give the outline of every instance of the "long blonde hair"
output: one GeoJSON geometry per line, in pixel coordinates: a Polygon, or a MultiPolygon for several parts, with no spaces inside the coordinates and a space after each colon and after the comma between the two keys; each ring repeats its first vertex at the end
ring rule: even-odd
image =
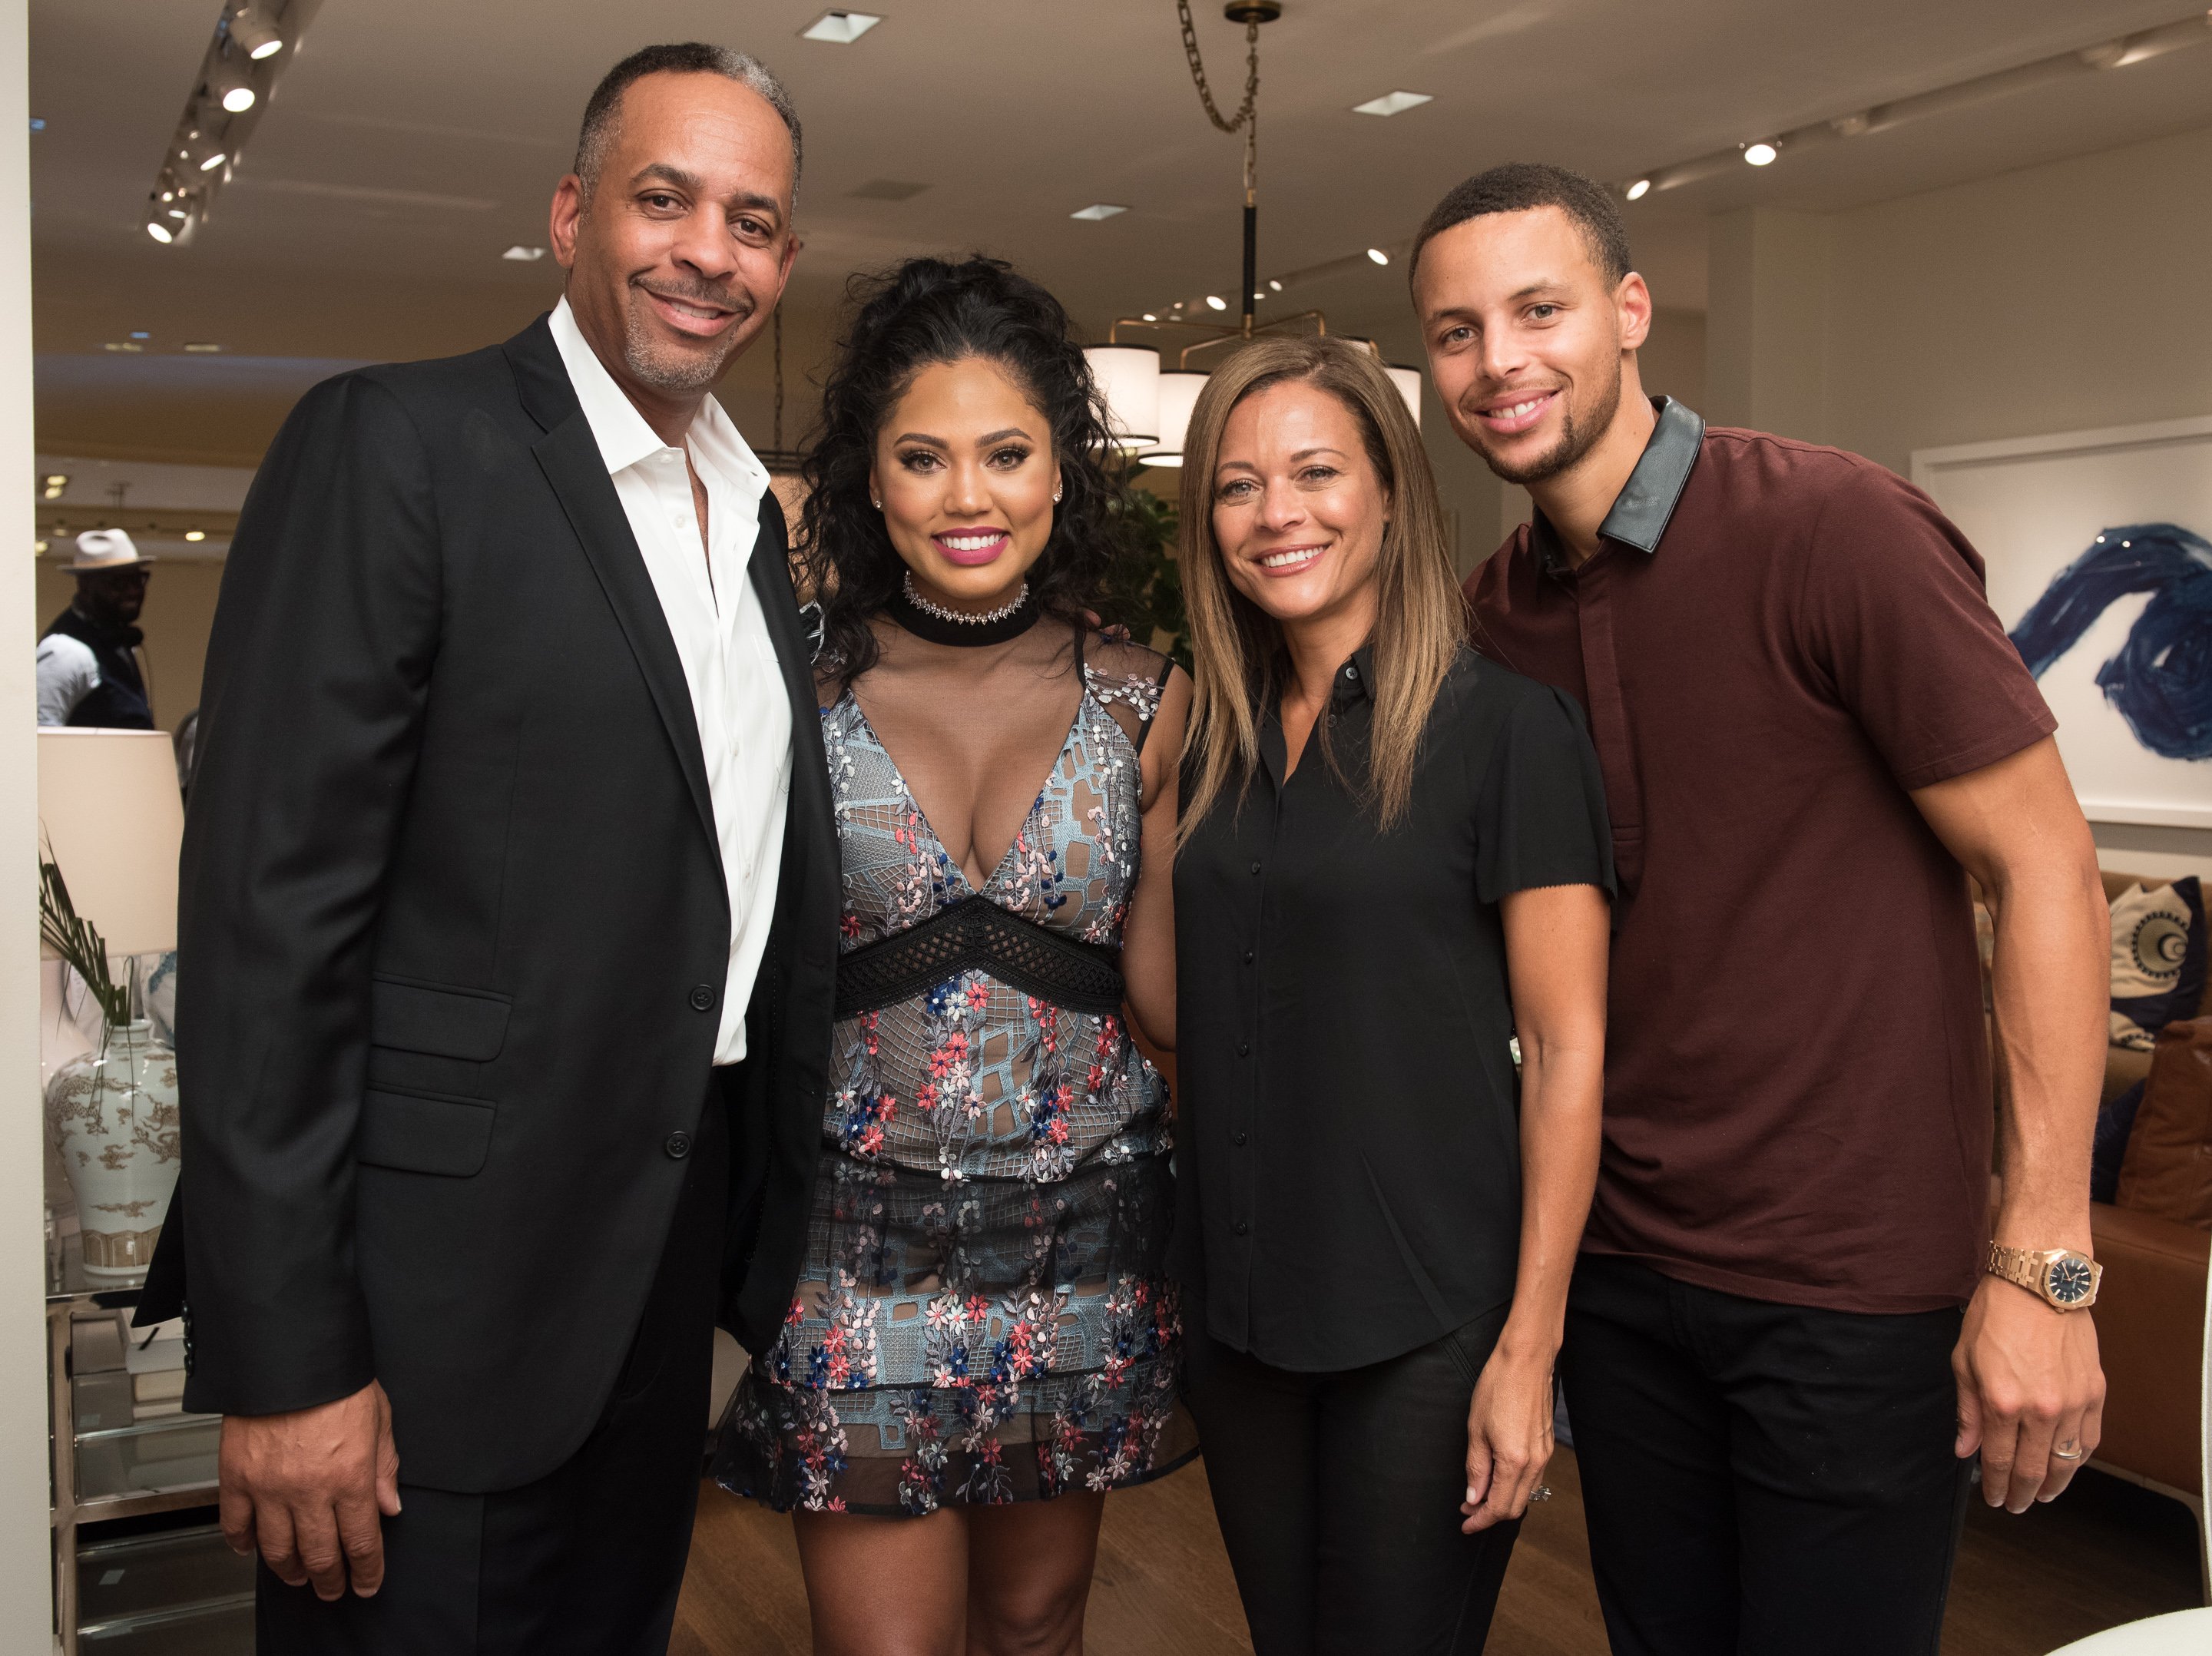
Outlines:
{"type": "MultiPolygon", "coordinates": [[[[1279,624],[1233,587],[1212,529],[1212,495],[1223,434],[1232,411],[1246,398],[1276,383],[1301,382],[1334,396],[1353,414],[1391,504],[1376,568],[1379,606],[1371,648],[1374,709],[1365,789],[1377,825],[1387,831],[1407,810],[1419,744],[1432,705],[1466,633],[1465,606],[1452,570],[1442,510],[1419,435],[1399,393],[1370,350],[1337,338],[1321,337],[1262,339],[1243,347],[1210,375],[1188,421],[1180,499],[1179,560],[1193,645],[1194,693],[1186,760],[1195,781],[1183,797],[1177,843],[1183,843],[1234,780],[1240,795],[1257,765],[1259,716],[1278,695],[1285,667],[1279,624]]],[[[1318,734],[1332,767],[1325,720],[1318,734]]]]}

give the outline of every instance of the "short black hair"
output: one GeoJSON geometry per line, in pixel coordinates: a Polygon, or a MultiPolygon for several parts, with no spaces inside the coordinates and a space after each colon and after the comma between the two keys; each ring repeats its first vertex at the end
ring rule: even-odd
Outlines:
{"type": "Polygon", "coordinates": [[[580,178],[587,200],[595,187],[606,155],[612,148],[623,93],[636,81],[656,73],[713,73],[744,85],[770,104],[788,130],[793,168],[792,208],[795,204],[801,161],[801,128],[791,98],[781,82],[757,58],[732,48],[697,42],[653,45],[633,52],[610,70],[593,91],[586,106],[573,170],[580,178]]]}
{"type": "Polygon", "coordinates": [[[1594,262],[1614,287],[1633,269],[1626,224],[1614,193],[1588,177],[1563,167],[1544,163],[1513,162],[1496,166],[1462,181],[1444,196],[1427,217],[1416,237],[1409,265],[1409,282],[1424,247],[1434,236],[1480,216],[1559,207],[1583,234],[1594,262]]]}

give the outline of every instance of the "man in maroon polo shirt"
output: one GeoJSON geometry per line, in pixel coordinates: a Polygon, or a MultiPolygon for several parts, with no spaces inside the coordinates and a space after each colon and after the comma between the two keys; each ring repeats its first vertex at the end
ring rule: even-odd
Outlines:
{"type": "Polygon", "coordinates": [[[1602,1606],[1615,1653],[1933,1653],[1973,1459],[1986,1501],[2016,1513],[2056,1495],[2097,1443],[2103,1385],[2094,1329],[2087,1175],[2105,1038],[2107,925],[2092,841],[2050,737],[2055,722],[1984,598],[1982,560],[1923,493],[1859,456],[1747,430],[1711,429],[1680,403],[1644,396],[1636,365],[1652,308],[1611,193],[1563,169],[1515,164],[1469,179],[1443,200],[1417,238],[1412,288],[1437,389],[1462,441],[1534,498],[1537,512],[1468,581],[1478,648],[1504,665],[1571,691],[1586,709],[1607,780],[1618,872],[1602,1171],[1572,1294],[1562,1363],[1602,1606]],[[1995,1109],[1966,874],[1979,881],[1995,919],[1995,1109]],[[2005,1178],[1992,1231],[1989,1197],[1993,1135],[2005,1178]]]}

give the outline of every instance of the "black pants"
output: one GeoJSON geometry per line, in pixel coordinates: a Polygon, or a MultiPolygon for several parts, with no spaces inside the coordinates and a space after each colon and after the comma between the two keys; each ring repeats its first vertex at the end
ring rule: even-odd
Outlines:
{"type": "Polygon", "coordinates": [[[657,1656],[666,1649],[687,1556],[702,1462],[711,1377],[712,1336],[728,1198],[729,1133],[722,1087],[711,1086],[665,1246],[630,1348],[600,1419],[576,1455],[546,1476],[523,1488],[487,1495],[463,1495],[401,1483],[402,1515],[383,1522],[386,1582],[377,1596],[322,1604],[308,1586],[288,1587],[260,1565],[256,1609],[258,1656],[657,1656]]]}
{"type": "Polygon", "coordinates": [[[1600,1599],[1614,1656],[1935,1656],[1969,1482],[1969,1464],[1954,1458],[1956,1391],[1948,1362],[1962,1320],[1958,1310],[1872,1316],[1773,1304],[1677,1282],[1628,1261],[1585,1255],[1573,1279],[1561,1366],[1600,1599]]]}
{"type": "Polygon", "coordinates": [[[1389,1651],[1394,1656],[1468,1656],[1482,1649],[1519,1525],[1510,1523],[1471,1536],[1462,1533],[1468,1409],[1474,1384],[1502,1330],[1507,1309],[1502,1306],[1440,1340],[1397,1358],[1353,1371],[1312,1373],[1276,1369],[1205,1335],[1201,1312],[1189,1319],[1188,1401],[1198,1422],[1212,1499],[1258,1656],[1389,1651]]]}

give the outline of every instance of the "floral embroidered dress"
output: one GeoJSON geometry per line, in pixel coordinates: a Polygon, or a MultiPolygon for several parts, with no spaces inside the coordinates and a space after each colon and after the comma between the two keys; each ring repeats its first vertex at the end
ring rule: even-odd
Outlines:
{"type": "Polygon", "coordinates": [[[1178,1403],[1182,1327],[1164,1264],[1172,1203],[1166,1087],[1132,1042],[1114,995],[1070,1007],[1020,963],[1035,953],[1113,960],[1139,867],[1139,751],[1165,682],[1161,657],[1093,637],[1073,661],[1084,688],[1050,774],[1005,856],[978,890],[944,848],[848,686],[822,715],[842,845],[844,960],[925,926],[1012,934],[1016,945],[995,968],[972,951],[898,1000],[846,1015],[843,970],[806,1263],[779,1342],[755,1356],[725,1418],[714,1476],[732,1490],[787,1508],[921,1515],[953,1503],[993,1504],[1134,1484],[1182,1464],[1195,1450],[1194,1433],[1178,1403]]]}

